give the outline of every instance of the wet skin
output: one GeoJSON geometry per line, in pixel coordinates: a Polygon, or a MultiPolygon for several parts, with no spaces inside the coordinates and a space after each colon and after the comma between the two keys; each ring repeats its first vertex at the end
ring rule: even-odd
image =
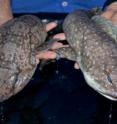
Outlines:
{"type": "MultiPolygon", "coordinates": [[[[88,84],[94,89],[106,97],[112,100],[117,100],[117,77],[116,79],[117,71],[117,51],[116,28],[102,18],[98,17],[92,18],[92,12],[82,10],[78,10],[68,15],[65,20],[63,25],[63,29],[70,47],[61,48],[54,51],[57,53],[57,58],[66,58],[74,61],[79,63],[81,69],[88,84]],[[112,33],[114,30],[115,34],[113,36],[112,33]],[[110,26],[111,28],[107,28],[110,26]]],[[[24,88],[31,78],[35,70],[37,64],[35,56],[39,51],[46,50],[50,49],[52,43],[57,41],[55,40],[49,43],[44,43],[47,35],[45,27],[42,23],[38,18],[34,16],[27,15],[21,17],[17,19],[13,19],[1,26],[0,31],[0,60],[0,66],[1,64],[0,71],[0,100],[1,102],[7,99],[18,92],[24,88]]]]}
{"type": "Polygon", "coordinates": [[[66,38],[70,46],[69,48],[63,48],[56,50],[57,55],[62,58],[67,58],[76,61],[79,65],[89,86],[90,86],[98,92],[107,98],[111,100],[117,100],[117,27],[114,26],[112,27],[113,24],[107,20],[106,19],[101,17],[101,21],[97,21],[97,18],[100,19],[96,17],[92,19],[92,14],[88,11],[82,10],[78,10],[68,15],[65,20],[63,26],[64,32],[66,36],[66,38]],[[112,33],[114,30],[114,34],[112,33]]]}
{"type": "Polygon", "coordinates": [[[31,15],[25,15],[18,18],[12,19],[9,21],[3,24],[0,28],[0,102],[1,102],[7,99],[21,90],[22,90],[29,81],[34,73],[37,65],[35,56],[37,47],[45,41],[47,34],[45,28],[45,27],[39,18],[36,17],[31,15]]]}

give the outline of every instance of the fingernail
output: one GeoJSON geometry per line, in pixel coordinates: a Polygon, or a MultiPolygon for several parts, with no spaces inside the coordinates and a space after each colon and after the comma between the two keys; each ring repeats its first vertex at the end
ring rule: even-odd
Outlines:
{"type": "Polygon", "coordinates": [[[56,60],[59,60],[61,57],[59,53],[56,53],[56,60]]]}
{"type": "Polygon", "coordinates": [[[36,59],[36,64],[39,64],[40,60],[39,62],[39,59],[36,59]]]}
{"type": "Polygon", "coordinates": [[[58,20],[54,20],[56,21],[52,21],[57,25],[58,25],[58,20]]]}
{"type": "Polygon", "coordinates": [[[78,64],[76,62],[74,66],[75,69],[79,69],[80,68],[78,64]]]}

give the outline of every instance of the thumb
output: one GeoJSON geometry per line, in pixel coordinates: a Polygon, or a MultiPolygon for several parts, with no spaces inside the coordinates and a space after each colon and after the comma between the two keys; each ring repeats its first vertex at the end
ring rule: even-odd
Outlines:
{"type": "Polygon", "coordinates": [[[46,30],[47,32],[51,30],[57,26],[57,23],[53,22],[51,22],[46,25],[46,30]]]}
{"type": "Polygon", "coordinates": [[[77,63],[75,63],[74,66],[75,69],[80,69],[79,64],[77,63]]]}

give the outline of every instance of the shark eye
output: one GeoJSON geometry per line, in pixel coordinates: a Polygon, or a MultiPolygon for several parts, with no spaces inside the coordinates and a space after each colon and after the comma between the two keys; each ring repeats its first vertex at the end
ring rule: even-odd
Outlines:
{"type": "Polygon", "coordinates": [[[111,74],[110,76],[111,70],[109,69],[105,69],[104,72],[106,76],[109,83],[112,84],[113,82],[112,81],[111,74]]]}
{"type": "Polygon", "coordinates": [[[112,80],[110,75],[107,75],[107,78],[108,82],[112,84],[112,80]]]}

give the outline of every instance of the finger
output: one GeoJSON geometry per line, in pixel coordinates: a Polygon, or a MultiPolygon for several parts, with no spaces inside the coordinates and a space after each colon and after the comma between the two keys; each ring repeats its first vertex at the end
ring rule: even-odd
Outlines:
{"type": "Polygon", "coordinates": [[[51,49],[53,50],[58,49],[64,47],[68,47],[70,45],[62,45],[64,44],[60,42],[56,42],[52,45],[51,49]]]}
{"type": "Polygon", "coordinates": [[[49,31],[57,26],[57,23],[53,22],[51,22],[47,24],[46,27],[46,31],[49,31]]]}
{"type": "Polygon", "coordinates": [[[65,40],[66,38],[64,33],[60,33],[55,35],[52,37],[55,39],[65,40]]]}
{"type": "Polygon", "coordinates": [[[117,2],[114,2],[110,4],[106,9],[107,10],[111,10],[115,12],[116,10],[117,12],[117,2]]]}
{"type": "Polygon", "coordinates": [[[80,69],[79,64],[77,63],[75,63],[74,66],[75,69],[80,69]]]}
{"type": "Polygon", "coordinates": [[[44,59],[42,60],[55,59],[56,57],[56,53],[52,51],[40,51],[42,52],[38,52],[40,53],[36,55],[36,60],[41,60],[44,59]]]}
{"type": "Polygon", "coordinates": [[[112,18],[111,19],[112,23],[115,25],[117,25],[117,12],[115,13],[114,13],[112,18]]]}
{"type": "Polygon", "coordinates": [[[113,13],[112,11],[106,11],[102,13],[101,16],[107,18],[105,19],[109,19],[110,21],[111,17],[112,19],[113,13]]]}

